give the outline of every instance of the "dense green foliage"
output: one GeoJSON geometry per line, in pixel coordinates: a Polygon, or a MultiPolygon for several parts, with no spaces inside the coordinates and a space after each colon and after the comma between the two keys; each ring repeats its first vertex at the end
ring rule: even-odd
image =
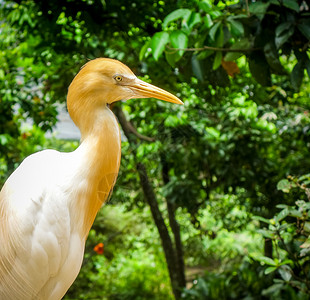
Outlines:
{"type": "Polygon", "coordinates": [[[57,120],[57,102],[64,102],[68,84],[81,66],[89,59],[102,56],[120,59],[131,67],[143,79],[176,93],[185,102],[183,107],[150,100],[131,100],[120,105],[126,117],[145,139],[124,140],[122,147],[123,156],[119,177],[111,200],[99,213],[87,242],[83,267],[77,280],[64,299],[173,299],[175,292],[171,288],[161,237],[154,225],[137,170],[137,165],[142,163],[145,167],[175,248],[179,248],[168,206],[173,205],[175,218],[180,226],[188,288],[182,288],[181,299],[308,299],[310,294],[309,243],[310,226],[309,217],[309,175],[310,121],[310,51],[310,6],[303,0],[241,1],[194,0],[188,1],[103,1],[95,0],[39,1],[27,0],[1,2],[0,79],[0,178],[2,183],[24,157],[35,151],[51,147],[67,152],[77,147],[77,143],[46,138],[44,132],[52,129],[57,120]]]}

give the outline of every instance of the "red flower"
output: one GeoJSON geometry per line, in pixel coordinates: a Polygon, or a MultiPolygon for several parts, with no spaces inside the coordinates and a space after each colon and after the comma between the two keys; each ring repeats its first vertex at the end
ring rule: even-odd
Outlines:
{"type": "Polygon", "coordinates": [[[98,243],[93,249],[96,253],[102,255],[104,252],[104,244],[102,243],[98,243]]]}

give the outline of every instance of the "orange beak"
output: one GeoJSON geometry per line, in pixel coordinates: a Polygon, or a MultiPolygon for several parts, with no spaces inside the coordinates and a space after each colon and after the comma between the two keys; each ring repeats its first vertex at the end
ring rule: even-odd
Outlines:
{"type": "Polygon", "coordinates": [[[183,104],[183,103],[179,98],[168,92],[162,89],[138,79],[136,79],[134,83],[129,86],[132,91],[134,92],[134,96],[131,98],[154,98],[158,99],[177,104],[183,104]]]}

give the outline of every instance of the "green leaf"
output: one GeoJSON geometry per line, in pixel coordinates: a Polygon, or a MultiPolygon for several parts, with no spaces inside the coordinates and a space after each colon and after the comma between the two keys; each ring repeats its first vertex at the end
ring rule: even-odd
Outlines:
{"type": "Polygon", "coordinates": [[[310,248],[310,237],[308,237],[306,241],[299,247],[303,248],[310,248]]]}
{"type": "Polygon", "coordinates": [[[187,9],[183,9],[183,8],[175,10],[166,16],[161,27],[166,28],[169,23],[176,20],[181,18],[183,19],[187,19],[191,13],[191,10],[187,9]]]}
{"type": "MultiPolygon", "coordinates": [[[[250,41],[246,38],[244,38],[236,42],[232,45],[230,49],[249,49],[251,45],[250,41]]],[[[224,60],[227,61],[233,61],[244,55],[243,53],[239,52],[228,52],[225,56],[224,60]]]]}
{"type": "Polygon", "coordinates": [[[284,6],[297,12],[299,12],[299,8],[300,10],[298,3],[294,0],[283,0],[283,2],[282,2],[284,6]]]}
{"type": "Polygon", "coordinates": [[[213,24],[212,18],[211,18],[209,14],[207,15],[203,18],[204,23],[206,28],[210,28],[213,24]]]}
{"type": "Polygon", "coordinates": [[[277,189],[280,190],[281,190],[286,193],[289,193],[291,186],[290,182],[286,179],[282,179],[284,180],[279,181],[277,185],[277,189]]]}
{"type": "Polygon", "coordinates": [[[274,239],[275,237],[275,236],[271,231],[264,229],[259,229],[256,231],[260,234],[264,236],[263,237],[270,239],[274,239]]]}
{"type": "Polygon", "coordinates": [[[210,12],[208,11],[212,10],[212,3],[211,5],[210,1],[205,1],[207,0],[198,2],[198,4],[199,8],[203,10],[205,12],[210,12]]]}
{"type": "Polygon", "coordinates": [[[267,43],[264,47],[264,51],[265,57],[269,65],[274,72],[272,72],[279,75],[283,75],[287,74],[278,57],[278,52],[274,44],[270,42],[271,43],[267,43]]]}
{"type": "MultiPolygon", "coordinates": [[[[188,42],[188,38],[186,34],[182,31],[180,30],[176,30],[178,31],[173,31],[170,35],[170,41],[173,48],[178,48],[183,49],[187,48],[188,42]]],[[[184,52],[184,50],[179,50],[178,52],[180,57],[179,57],[178,61],[180,59],[184,52]]]]}
{"type": "Polygon", "coordinates": [[[276,205],[276,208],[284,209],[285,208],[289,208],[289,206],[285,204],[280,204],[276,205]]]}
{"type": "Polygon", "coordinates": [[[148,40],[143,46],[140,51],[139,56],[139,60],[142,61],[145,57],[148,50],[150,48],[151,40],[148,40]]]}
{"type": "Polygon", "coordinates": [[[232,20],[229,21],[229,22],[231,26],[231,31],[233,34],[234,35],[238,37],[243,35],[244,33],[244,28],[242,23],[238,21],[232,20]]]}
{"type": "Polygon", "coordinates": [[[264,264],[272,266],[276,266],[277,265],[275,261],[272,259],[268,257],[264,256],[255,256],[254,258],[260,262],[264,264]]]}
{"type": "Polygon", "coordinates": [[[169,127],[173,127],[177,126],[180,122],[180,120],[176,115],[172,115],[170,114],[165,120],[164,125],[165,123],[165,126],[169,127]]]}
{"type": "Polygon", "coordinates": [[[249,7],[250,13],[256,15],[259,19],[263,19],[264,16],[270,4],[271,3],[255,2],[253,3],[251,3],[249,7]]]}
{"type": "Polygon", "coordinates": [[[300,87],[304,76],[304,64],[302,60],[301,60],[297,62],[293,69],[291,73],[291,81],[292,85],[295,90],[299,90],[300,87]]]}
{"type": "Polygon", "coordinates": [[[187,21],[187,25],[191,30],[196,24],[201,22],[201,17],[199,13],[193,12],[192,12],[187,21]]]}
{"type": "Polygon", "coordinates": [[[279,222],[285,218],[289,215],[289,210],[286,208],[284,209],[278,214],[277,215],[275,218],[275,221],[278,222],[279,222]]]}
{"type": "Polygon", "coordinates": [[[286,22],[282,23],[278,26],[277,27],[275,31],[276,35],[275,40],[275,44],[277,48],[279,48],[293,35],[294,31],[294,25],[290,22],[286,22]]]}
{"type": "Polygon", "coordinates": [[[299,177],[298,180],[301,181],[306,180],[310,178],[310,173],[306,174],[305,174],[299,177]]]}
{"type": "MultiPolygon", "coordinates": [[[[277,283],[272,285],[271,286],[266,289],[265,289],[261,292],[263,296],[272,296],[276,294],[279,294],[279,291],[283,288],[283,284],[281,283],[277,283]]],[[[274,281],[275,283],[275,280],[274,281]]]]}
{"type": "Polygon", "coordinates": [[[175,63],[180,59],[180,55],[179,55],[178,51],[174,50],[170,50],[170,49],[166,51],[165,52],[165,57],[169,64],[170,65],[173,67],[175,67],[175,63]]]}
{"type": "Polygon", "coordinates": [[[289,267],[284,265],[285,266],[281,266],[278,271],[285,282],[289,282],[292,277],[292,275],[290,271],[290,268],[289,267]]]}
{"type": "Polygon", "coordinates": [[[178,31],[173,31],[170,35],[170,41],[173,47],[176,48],[185,48],[187,47],[188,39],[187,35],[182,31],[180,30],[176,30],[178,31]]]}
{"type": "Polygon", "coordinates": [[[166,32],[157,32],[159,33],[155,33],[151,40],[151,44],[152,54],[155,60],[157,61],[160,56],[163,52],[167,43],[168,43],[169,39],[169,34],[166,32]]]}
{"type": "Polygon", "coordinates": [[[4,80],[5,76],[5,73],[3,69],[0,69],[0,80],[4,80]]]}
{"type": "Polygon", "coordinates": [[[276,267],[269,267],[265,269],[264,274],[266,275],[273,272],[278,268],[276,267]]]}
{"type": "Polygon", "coordinates": [[[199,81],[203,82],[204,81],[203,76],[204,78],[203,74],[203,70],[199,61],[200,60],[198,60],[196,55],[193,55],[191,59],[192,67],[193,72],[196,77],[197,77],[199,81]]]}
{"type": "Polygon", "coordinates": [[[265,223],[270,224],[270,220],[262,217],[260,216],[253,216],[252,219],[260,221],[265,223]]]}
{"type": "Polygon", "coordinates": [[[310,40],[310,19],[302,19],[298,25],[297,23],[297,27],[302,34],[309,40],[310,40]]]}
{"type": "Polygon", "coordinates": [[[218,29],[221,24],[221,22],[219,22],[215,23],[210,30],[209,34],[212,40],[215,40],[215,36],[218,29]]]}
{"type": "Polygon", "coordinates": [[[280,36],[283,32],[289,29],[293,24],[290,22],[284,22],[277,26],[276,31],[275,29],[276,36],[280,36]]]}
{"type": "Polygon", "coordinates": [[[249,59],[249,67],[252,74],[256,81],[262,85],[263,86],[270,86],[271,84],[271,78],[269,66],[267,62],[263,53],[258,51],[254,53],[256,54],[251,55],[249,59]]]}
{"type": "Polygon", "coordinates": [[[217,51],[213,62],[213,70],[215,70],[221,65],[222,57],[222,52],[219,51],[218,53],[217,51]]]}
{"type": "Polygon", "coordinates": [[[0,145],[4,145],[3,146],[7,144],[8,143],[10,139],[10,135],[8,134],[0,134],[0,145]]]}
{"type": "Polygon", "coordinates": [[[216,128],[212,127],[206,127],[205,129],[208,134],[215,139],[219,139],[220,135],[220,130],[219,132],[216,128]]]}
{"type": "Polygon", "coordinates": [[[297,218],[302,218],[302,212],[297,210],[290,210],[289,212],[289,216],[291,216],[297,218]]]}

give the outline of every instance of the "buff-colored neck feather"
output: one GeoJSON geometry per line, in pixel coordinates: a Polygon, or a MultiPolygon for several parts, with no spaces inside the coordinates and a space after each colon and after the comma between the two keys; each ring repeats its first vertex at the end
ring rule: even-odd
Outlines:
{"type": "Polygon", "coordinates": [[[98,211],[102,205],[108,198],[115,183],[119,169],[121,152],[121,145],[119,127],[115,117],[107,105],[102,103],[101,95],[96,95],[96,91],[88,92],[86,91],[78,92],[78,82],[74,82],[70,87],[68,98],[68,110],[73,120],[79,128],[81,132],[81,144],[73,154],[78,162],[82,164],[79,168],[80,172],[76,177],[79,182],[76,183],[76,198],[73,197],[71,206],[74,213],[72,220],[72,224],[82,224],[79,230],[83,232],[83,236],[86,238],[98,211]]]}

